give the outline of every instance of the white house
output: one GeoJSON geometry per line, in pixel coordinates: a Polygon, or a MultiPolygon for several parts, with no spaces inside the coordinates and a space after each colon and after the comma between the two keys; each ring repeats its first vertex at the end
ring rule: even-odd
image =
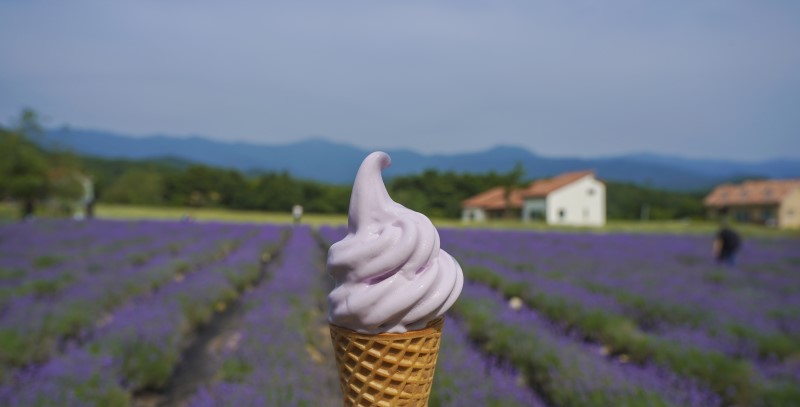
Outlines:
{"type": "Polygon", "coordinates": [[[604,226],[606,219],[606,197],[605,184],[594,177],[594,171],[579,171],[561,174],[553,178],[535,181],[529,187],[522,191],[522,217],[523,221],[540,220],[545,220],[547,224],[554,225],[589,226],[604,226]]]}
{"type": "Polygon", "coordinates": [[[552,178],[535,181],[525,188],[512,191],[507,202],[504,188],[497,187],[468,199],[462,202],[462,221],[482,221],[511,213],[525,221],[543,221],[551,225],[592,226],[603,226],[606,220],[606,197],[605,184],[596,178],[593,171],[576,171],[562,174],[552,178]]]}

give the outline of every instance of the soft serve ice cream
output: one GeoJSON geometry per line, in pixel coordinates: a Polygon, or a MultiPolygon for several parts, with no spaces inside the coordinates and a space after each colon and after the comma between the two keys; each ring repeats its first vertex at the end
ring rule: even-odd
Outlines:
{"type": "Polygon", "coordinates": [[[328,297],[330,304],[329,323],[363,333],[399,333],[422,329],[430,322],[442,316],[454,303],[463,288],[463,273],[455,259],[441,249],[438,232],[426,216],[408,209],[392,200],[384,186],[381,171],[392,163],[390,157],[385,152],[374,152],[365,158],[357,173],[350,201],[347,237],[331,246],[327,263],[328,272],[337,284],[328,297]]]}

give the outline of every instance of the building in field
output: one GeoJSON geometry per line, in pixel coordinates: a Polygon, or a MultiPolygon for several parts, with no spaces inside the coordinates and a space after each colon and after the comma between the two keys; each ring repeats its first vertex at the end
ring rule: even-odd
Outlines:
{"type": "Polygon", "coordinates": [[[591,226],[603,226],[606,221],[606,193],[605,184],[596,178],[593,171],[577,171],[562,174],[553,178],[540,180],[534,182],[522,192],[523,201],[522,216],[523,221],[543,220],[550,225],[591,226]]]}
{"type": "Polygon", "coordinates": [[[506,204],[504,187],[497,187],[470,198],[462,202],[462,221],[481,221],[501,217],[508,208],[515,217],[524,221],[541,221],[551,225],[590,226],[603,226],[606,220],[606,195],[605,184],[596,178],[593,171],[577,171],[562,174],[552,178],[535,181],[525,188],[513,190],[506,204]]]}
{"type": "Polygon", "coordinates": [[[505,197],[506,192],[504,187],[496,187],[468,199],[462,202],[462,221],[484,221],[490,219],[499,219],[507,216],[518,219],[521,213],[522,203],[521,190],[517,189],[513,189],[509,194],[508,204],[505,197]]]}
{"type": "Polygon", "coordinates": [[[710,218],[716,219],[726,214],[731,218],[739,222],[763,224],[783,228],[795,228],[800,227],[800,179],[792,179],[788,180],[756,180],[748,181],[738,184],[725,184],[717,186],[703,201],[710,218]]]}

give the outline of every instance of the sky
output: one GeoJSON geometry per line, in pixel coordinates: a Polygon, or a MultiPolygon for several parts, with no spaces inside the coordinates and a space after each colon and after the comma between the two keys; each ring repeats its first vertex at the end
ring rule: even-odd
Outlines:
{"type": "Polygon", "coordinates": [[[219,140],[282,144],[317,136],[366,148],[407,148],[426,153],[450,153],[481,150],[498,144],[523,146],[541,155],[592,157],[642,152],[753,161],[776,157],[800,158],[800,1],[744,0],[476,1],[325,1],[93,0],[0,0],[0,122],[9,123],[26,106],[44,116],[46,125],[106,130],[131,135],[199,135],[219,140]]]}

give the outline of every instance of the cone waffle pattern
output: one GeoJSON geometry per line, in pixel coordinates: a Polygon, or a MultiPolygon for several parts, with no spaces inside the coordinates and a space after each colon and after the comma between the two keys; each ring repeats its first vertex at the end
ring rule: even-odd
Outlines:
{"type": "Polygon", "coordinates": [[[429,398],[440,342],[443,322],[441,318],[430,323],[425,329],[401,334],[361,334],[348,329],[330,325],[332,342],[334,347],[345,406],[367,407],[372,406],[426,406],[429,398]]]}

